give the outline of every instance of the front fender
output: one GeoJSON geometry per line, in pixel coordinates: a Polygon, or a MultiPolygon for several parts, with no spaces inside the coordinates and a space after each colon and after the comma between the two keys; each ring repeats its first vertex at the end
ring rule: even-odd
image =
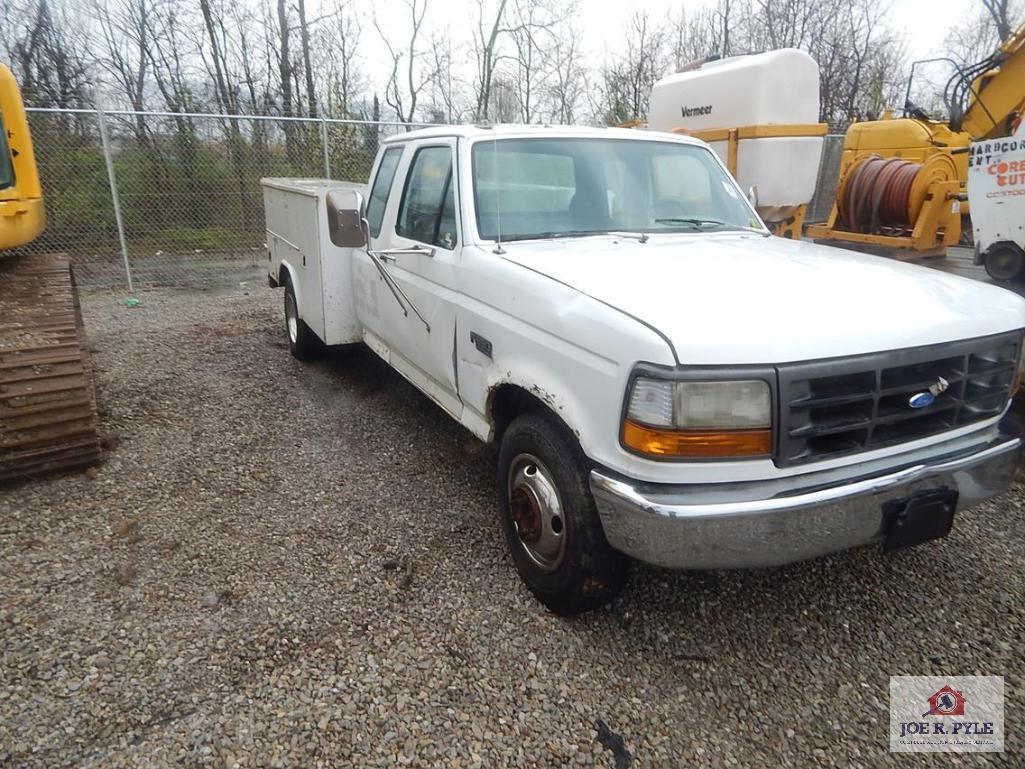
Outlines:
{"type": "Polygon", "coordinates": [[[545,405],[577,439],[584,453],[597,461],[606,455],[617,438],[614,426],[618,421],[621,404],[620,367],[605,359],[592,355],[583,355],[572,363],[561,356],[546,357],[543,350],[535,349],[529,353],[504,355],[488,368],[486,375],[488,397],[487,408],[490,423],[494,428],[493,397],[504,386],[515,386],[545,405]]]}

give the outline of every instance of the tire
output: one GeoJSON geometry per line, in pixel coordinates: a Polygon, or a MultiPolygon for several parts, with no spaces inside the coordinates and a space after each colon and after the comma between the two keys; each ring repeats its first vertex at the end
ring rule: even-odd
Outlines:
{"type": "Polygon", "coordinates": [[[1010,282],[1020,277],[1025,269],[1025,251],[1012,243],[1000,243],[990,248],[984,256],[984,266],[987,273],[993,280],[1000,282],[1010,282]]]}
{"type": "Polygon", "coordinates": [[[313,359],[322,351],[321,343],[314,333],[298,315],[298,306],[291,280],[286,280],[285,285],[284,302],[285,330],[290,352],[296,359],[304,361],[313,359]]]}
{"type": "Polygon", "coordinates": [[[522,580],[537,599],[555,614],[572,615],[598,608],[610,602],[618,595],[626,579],[629,559],[608,545],[588,484],[589,467],[576,442],[550,420],[534,414],[525,414],[516,418],[504,433],[499,451],[497,482],[502,521],[510,553],[522,580]]]}

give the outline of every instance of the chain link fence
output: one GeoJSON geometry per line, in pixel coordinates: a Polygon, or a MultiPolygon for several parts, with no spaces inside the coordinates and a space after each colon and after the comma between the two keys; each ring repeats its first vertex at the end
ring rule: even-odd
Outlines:
{"type": "Polygon", "coordinates": [[[270,176],[311,176],[365,183],[382,138],[417,126],[391,122],[114,111],[29,109],[29,120],[44,193],[47,218],[46,231],[26,250],[70,255],[79,285],[128,288],[150,285],[194,287],[260,278],[265,260],[265,236],[260,178],[270,176]]]}
{"type": "MultiPolygon", "coordinates": [[[[345,120],[114,111],[29,109],[29,118],[45,199],[47,225],[43,234],[25,250],[70,255],[79,286],[130,288],[147,285],[200,287],[261,278],[265,260],[265,236],[260,179],[267,176],[318,177],[365,183],[383,137],[424,125],[345,120]]],[[[843,136],[826,136],[816,195],[809,209],[809,221],[825,220],[832,204],[843,136]]]]}

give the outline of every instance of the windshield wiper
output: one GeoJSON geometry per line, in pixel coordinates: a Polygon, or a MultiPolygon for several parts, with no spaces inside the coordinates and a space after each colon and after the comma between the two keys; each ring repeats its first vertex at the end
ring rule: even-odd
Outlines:
{"type": "Polygon", "coordinates": [[[501,241],[506,242],[539,239],[548,239],[568,237],[582,237],[598,235],[609,235],[611,231],[603,230],[564,230],[562,231],[553,231],[521,234],[510,236],[503,236],[501,241]]]}
{"type": "Polygon", "coordinates": [[[727,226],[726,222],[717,219],[690,217],[673,217],[669,218],[658,218],[653,221],[659,224],[688,224],[696,227],[700,227],[704,225],[727,226]]]}

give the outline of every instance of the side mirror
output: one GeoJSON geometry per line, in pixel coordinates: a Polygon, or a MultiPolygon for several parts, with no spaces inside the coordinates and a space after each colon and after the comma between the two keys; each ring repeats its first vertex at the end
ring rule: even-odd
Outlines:
{"type": "Polygon", "coordinates": [[[332,190],[327,194],[326,202],[328,213],[328,221],[330,240],[336,247],[361,248],[367,244],[367,234],[364,230],[365,205],[363,195],[355,190],[332,190]]]}

